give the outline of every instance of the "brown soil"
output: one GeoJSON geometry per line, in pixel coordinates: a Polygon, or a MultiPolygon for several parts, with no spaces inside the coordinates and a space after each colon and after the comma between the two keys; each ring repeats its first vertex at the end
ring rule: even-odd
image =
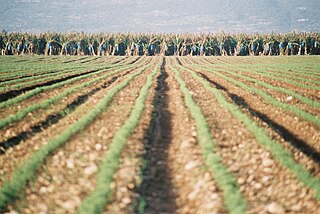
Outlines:
{"type": "MultiPolygon", "coordinates": [[[[24,202],[26,205],[22,212],[27,212],[36,213],[50,211],[48,212],[60,213],[64,210],[68,210],[74,212],[83,198],[94,189],[95,183],[95,175],[98,169],[99,164],[102,159],[105,152],[114,135],[124,122],[128,116],[141,87],[144,83],[147,75],[151,70],[135,78],[129,85],[119,92],[113,100],[107,111],[103,113],[81,133],[76,135],[68,143],[57,150],[53,154],[40,169],[39,176],[36,181],[28,186],[25,191],[26,198],[24,202]],[[68,192],[64,191],[68,188],[68,192]],[[38,194],[40,190],[41,194],[38,194]]],[[[102,97],[107,93],[104,91],[99,95],[102,97]]],[[[96,98],[97,102],[100,99],[96,98]]],[[[63,126],[61,123],[59,126],[63,126]]]]}
{"type": "MultiPolygon", "coordinates": [[[[1,94],[0,101],[6,101],[6,100],[14,98],[24,93],[34,89],[38,87],[41,87],[50,85],[61,82],[77,77],[87,74],[93,74],[97,72],[110,67],[110,63],[109,66],[107,63],[107,66],[102,66],[97,69],[86,69],[81,71],[74,74],[72,74],[64,73],[66,74],[57,78],[54,78],[50,80],[44,80],[34,84],[34,80],[30,80],[26,80],[26,84],[28,82],[30,83],[22,87],[14,89],[10,89],[2,91],[1,90],[0,96],[1,94]]],[[[117,64],[121,65],[123,61],[118,61],[114,63],[117,64]]],[[[37,77],[35,80],[40,79],[41,81],[41,77],[37,77]]]]}
{"type": "MultiPolygon", "coordinates": [[[[185,104],[184,98],[174,74],[167,65],[169,63],[180,72],[195,102],[202,110],[223,163],[236,179],[242,193],[248,204],[247,213],[317,213],[320,208],[320,202],[315,199],[315,191],[308,188],[288,169],[282,166],[269,151],[258,142],[250,131],[226,109],[221,106],[213,94],[207,91],[202,84],[181,68],[179,64],[194,71],[222,93],[230,103],[238,105],[240,109],[260,126],[264,128],[271,138],[293,154],[294,159],[308,169],[313,176],[320,178],[320,133],[320,127],[298,117],[290,112],[269,104],[258,95],[240,88],[211,73],[190,65],[205,65],[204,61],[210,61],[212,66],[223,67],[223,63],[234,64],[241,63],[254,64],[257,58],[221,57],[204,58],[192,57],[165,57],[160,69],[148,94],[143,113],[138,125],[127,141],[120,159],[120,164],[111,186],[113,191],[105,207],[104,213],[197,213],[228,213],[223,200],[223,193],[217,184],[203,159],[200,147],[197,141],[197,133],[194,120],[185,104]]],[[[75,213],[82,200],[94,190],[100,163],[114,136],[127,119],[141,88],[154,67],[160,64],[161,57],[93,57],[83,58],[65,58],[66,63],[78,62],[100,64],[102,68],[106,63],[133,64],[140,66],[150,64],[149,68],[116,94],[106,109],[87,127],[47,157],[46,161],[36,173],[34,181],[28,183],[17,202],[8,207],[10,212],[33,213],[75,213]]],[[[106,94],[111,88],[117,85],[136,69],[129,69],[75,93],[46,109],[38,110],[20,121],[0,130],[1,142],[20,135],[25,132],[30,133],[27,137],[0,155],[0,188],[5,178],[9,180],[13,170],[17,168],[35,152],[93,108],[106,94]],[[56,115],[74,102],[74,109],[54,123],[46,126],[43,122],[51,115],[56,115]],[[32,129],[38,125],[37,131],[32,129]]],[[[68,85],[46,93],[42,93],[0,113],[1,119],[33,103],[38,103],[63,91],[72,85],[68,85]]],[[[253,77],[278,86],[280,82],[249,74],[253,77]]],[[[316,92],[306,90],[304,95],[315,101],[316,92]]],[[[300,103],[296,105],[313,113],[318,112],[307,105],[302,107],[300,103]]],[[[301,92],[304,90],[287,85],[284,87],[301,92]]],[[[261,63],[268,62],[268,57],[261,57],[261,63]]],[[[275,97],[284,95],[270,90],[275,97]]],[[[244,80],[245,84],[260,87],[244,80]]]]}
{"type": "MultiPolygon", "coordinates": [[[[305,88],[301,86],[295,85],[292,83],[287,82],[280,80],[273,79],[269,77],[261,75],[258,73],[245,72],[242,70],[246,69],[242,67],[238,68],[239,69],[230,68],[227,70],[241,75],[246,76],[262,81],[274,86],[289,89],[293,91],[311,99],[318,100],[320,100],[320,97],[319,90],[305,88]]],[[[320,86],[313,83],[305,82],[301,80],[295,80],[295,81],[305,85],[311,85],[315,87],[320,87],[320,86]]],[[[277,71],[270,71],[270,74],[277,76],[277,71]]],[[[288,79],[290,78],[289,74],[288,77],[280,77],[284,79],[288,79]]],[[[221,67],[221,71],[223,72],[223,67],[221,67]]],[[[309,80],[310,78],[305,77],[309,80]]]]}
{"type": "MultiPolygon", "coordinates": [[[[230,77],[234,79],[242,82],[249,86],[261,89],[266,92],[279,101],[289,104],[294,105],[303,110],[312,114],[320,116],[320,112],[319,108],[310,106],[306,104],[294,97],[290,98],[290,94],[285,93],[270,89],[252,82],[253,81],[246,80],[226,72],[223,67],[217,71],[224,75],[230,77]]],[[[236,74],[239,74],[260,80],[274,86],[285,88],[295,92],[312,100],[320,102],[320,90],[313,90],[304,88],[291,84],[272,79],[256,74],[251,74],[247,72],[243,72],[239,69],[228,68],[227,71],[230,71],[236,74]]],[[[204,62],[207,63],[206,59],[204,62]]],[[[204,65],[206,64],[201,64],[204,65]]]]}
{"type": "Polygon", "coordinates": [[[206,90],[200,83],[195,80],[186,72],[180,71],[183,75],[184,79],[196,102],[201,106],[203,113],[206,118],[217,145],[218,150],[222,157],[223,162],[236,177],[241,190],[248,201],[248,213],[263,213],[267,212],[269,205],[276,202],[283,211],[293,213],[301,213],[303,211],[307,213],[314,213],[319,207],[318,202],[314,199],[315,193],[311,190],[303,186],[289,170],[281,166],[272,156],[267,150],[258,143],[250,132],[225,109],[218,104],[214,96],[206,90]],[[299,199],[300,195],[304,199],[299,199]]]}
{"type": "MultiPolygon", "coordinates": [[[[67,85],[62,86],[55,89],[54,90],[46,91],[43,93],[38,94],[24,101],[14,105],[10,106],[10,108],[1,109],[0,116],[0,118],[5,118],[19,111],[19,110],[36,103],[39,103],[55,96],[61,93],[65,90],[72,87],[89,81],[93,79],[106,74],[106,72],[110,72],[114,70],[116,69],[114,69],[102,73],[98,75],[98,74],[95,75],[89,78],[86,78],[67,85]]],[[[99,84],[101,85],[101,83],[98,83],[94,86],[92,88],[98,87],[99,84]]],[[[125,72],[125,71],[120,73],[120,74],[125,72]]],[[[107,67],[109,66],[105,66],[103,67],[107,67]]],[[[131,61],[132,60],[128,61],[131,62],[131,61]]],[[[144,62],[146,61],[141,61],[144,62]]]]}
{"type": "Polygon", "coordinates": [[[74,123],[76,119],[92,108],[105,94],[109,89],[113,85],[117,84],[123,80],[127,74],[127,72],[121,72],[120,74],[116,74],[117,80],[110,77],[100,83],[73,94],[70,96],[65,98],[48,109],[44,110],[39,110],[29,115],[21,121],[9,126],[7,129],[2,130],[5,138],[0,142],[7,142],[5,141],[17,135],[19,140],[17,144],[6,150],[4,155],[0,155],[1,164],[0,176],[1,174],[0,184],[2,184],[4,178],[9,178],[13,170],[27,159],[33,152],[37,150],[43,145],[45,145],[50,137],[62,132],[64,128],[74,123]],[[58,114],[62,109],[66,109],[70,103],[76,103],[74,110],[68,110],[72,113],[66,116],[58,114]],[[58,115],[59,120],[57,121],[50,120],[58,115]],[[21,133],[29,133],[24,139],[21,133]],[[83,97],[83,94],[88,94],[88,97],[83,97]],[[38,127],[40,128],[35,130],[34,127],[38,127]],[[42,126],[46,124],[46,129],[42,126]],[[4,161],[9,159],[13,161],[4,161]],[[81,103],[77,103],[78,100],[81,103]],[[94,90],[99,88],[99,90],[94,90]],[[19,138],[22,137],[22,140],[19,138]],[[54,116],[47,116],[52,115],[54,116]]]}
{"type": "MultiPolygon", "coordinates": [[[[263,100],[258,94],[250,93],[250,92],[240,88],[217,76],[210,72],[206,72],[201,69],[195,69],[195,71],[201,73],[205,74],[204,78],[209,77],[213,77],[209,79],[214,83],[218,83],[216,85],[217,88],[231,90],[230,93],[233,94],[237,94],[241,98],[246,98],[245,101],[249,103],[251,107],[252,106],[263,104],[267,104],[269,107],[261,107],[256,110],[264,109],[263,113],[264,113],[272,119],[277,114],[279,119],[284,120],[279,124],[285,124],[291,127],[289,130],[299,136],[309,136],[302,138],[308,142],[315,143],[320,140],[318,131],[319,132],[320,128],[311,122],[305,121],[301,118],[299,118],[291,112],[282,110],[281,108],[276,107],[272,107],[272,105],[263,100]],[[273,108],[271,110],[267,108],[273,108]]],[[[272,91],[273,94],[276,94],[276,92],[272,91]]],[[[249,85],[251,83],[245,82],[249,85]]],[[[255,88],[259,86],[254,85],[255,88]]],[[[311,109],[310,106],[307,108],[311,109]]],[[[288,103],[287,101],[284,102],[288,103]]]]}
{"type": "Polygon", "coordinates": [[[289,150],[293,153],[296,160],[304,164],[315,175],[320,175],[320,169],[319,165],[320,159],[320,148],[318,143],[320,140],[319,127],[318,127],[311,123],[303,120],[292,113],[273,106],[262,99],[257,94],[253,94],[236,86],[209,72],[205,72],[200,69],[195,70],[215,87],[221,90],[230,101],[235,103],[239,106],[252,118],[268,131],[271,136],[279,142],[280,142],[289,150]]]}

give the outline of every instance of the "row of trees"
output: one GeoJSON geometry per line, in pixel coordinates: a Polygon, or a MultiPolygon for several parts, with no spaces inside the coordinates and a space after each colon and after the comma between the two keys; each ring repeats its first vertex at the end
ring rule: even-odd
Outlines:
{"type": "Polygon", "coordinates": [[[320,33],[310,32],[306,33],[302,32],[297,33],[293,32],[285,34],[255,34],[251,35],[247,34],[232,34],[228,33],[208,34],[142,34],[134,34],[128,33],[124,34],[118,33],[119,34],[105,33],[89,34],[73,32],[67,33],[59,33],[49,32],[41,34],[35,34],[16,32],[10,33],[2,32],[0,35],[0,49],[1,55],[35,54],[56,55],[96,55],[100,56],[107,55],[118,55],[122,56],[139,55],[170,55],[183,56],[190,55],[221,56],[274,55],[320,55],[320,33]]]}

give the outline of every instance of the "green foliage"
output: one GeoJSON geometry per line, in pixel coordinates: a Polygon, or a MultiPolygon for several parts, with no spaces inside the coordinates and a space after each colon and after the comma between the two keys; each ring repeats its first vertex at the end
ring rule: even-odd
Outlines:
{"type": "MultiPolygon", "coordinates": [[[[233,34],[229,33],[203,34],[168,34],[142,33],[138,34],[122,33],[99,33],[93,34],[75,33],[61,33],[47,32],[39,35],[16,32],[11,33],[0,33],[6,43],[12,43],[14,54],[18,54],[15,44],[19,44],[23,35],[26,41],[31,45],[25,53],[34,54],[44,54],[49,50],[42,44],[53,43],[59,44],[57,53],[66,54],[63,49],[68,44],[74,44],[81,43],[81,54],[89,55],[88,48],[91,43],[94,49],[92,55],[101,55],[99,48],[101,44],[105,43],[109,47],[105,51],[107,55],[115,55],[115,50],[118,45],[122,43],[128,50],[125,55],[130,55],[130,44],[137,44],[141,43],[143,47],[143,54],[148,54],[148,47],[152,44],[163,47],[175,46],[176,50],[170,53],[170,55],[187,55],[192,52],[191,47],[206,45],[205,55],[215,55],[212,51],[222,45],[223,49],[215,53],[220,55],[223,54],[232,55],[229,49],[242,45],[249,47],[254,43],[262,49],[250,54],[259,55],[259,52],[263,52],[262,46],[267,44],[271,45],[273,49],[270,53],[270,55],[280,55],[279,46],[280,42],[290,42],[300,47],[303,41],[307,49],[302,54],[320,55],[319,46],[315,50],[311,41],[320,43],[320,39],[319,32],[292,32],[284,34],[277,34],[273,33],[269,34],[233,34]],[[190,49],[185,53],[184,48],[190,49]]],[[[79,51],[74,51],[67,54],[73,55],[80,54],[79,51]]],[[[157,50],[155,54],[164,54],[164,51],[157,50]]],[[[298,49],[289,54],[298,54],[298,49]]],[[[166,49],[167,55],[169,52],[166,49]]],[[[268,55],[268,53],[263,54],[268,55]]]]}

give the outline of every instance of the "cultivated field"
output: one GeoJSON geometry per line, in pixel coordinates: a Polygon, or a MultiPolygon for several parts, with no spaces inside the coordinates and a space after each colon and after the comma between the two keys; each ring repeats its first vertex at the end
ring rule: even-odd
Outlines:
{"type": "Polygon", "coordinates": [[[143,57],[37,56],[6,57],[0,57],[0,212],[19,213],[198,213],[320,213],[320,56],[246,57],[143,57]]]}

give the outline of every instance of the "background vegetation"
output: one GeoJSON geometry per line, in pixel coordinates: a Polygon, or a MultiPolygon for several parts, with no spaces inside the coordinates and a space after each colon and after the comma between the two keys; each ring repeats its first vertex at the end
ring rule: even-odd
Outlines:
{"type": "Polygon", "coordinates": [[[292,32],[285,34],[279,34],[275,33],[269,34],[231,34],[227,33],[211,34],[147,34],[143,33],[139,34],[103,33],[89,34],[73,32],[67,33],[59,33],[49,32],[40,34],[18,33],[17,32],[11,33],[2,32],[0,35],[0,49],[2,55],[34,54],[57,55],[92,55],[96,56],[111,55],[129,56],[132,55],[146,55],[150,56],[157,55],[174,55],[178,56],[195,55],[216,56],[220,55],[229,56],[266,55],[320,55],[320,32],[292,32]]]}

